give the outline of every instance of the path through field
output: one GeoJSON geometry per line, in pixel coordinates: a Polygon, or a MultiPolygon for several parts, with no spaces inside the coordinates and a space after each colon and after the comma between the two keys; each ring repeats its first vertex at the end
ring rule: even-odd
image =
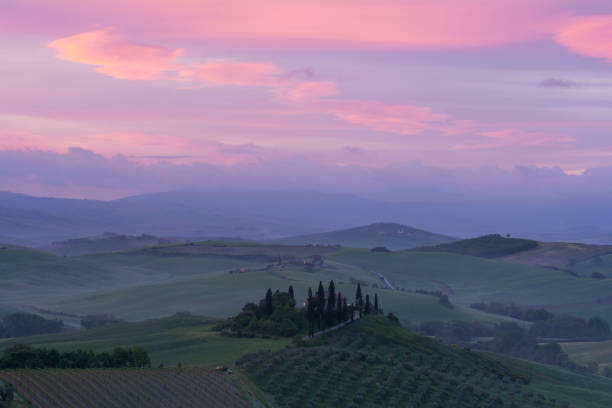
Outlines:
{"type": "Polygon", "coordinates": [[[385,284],[387,287],[388,288],[392,290],[396,290],[395,288],[390,282],[387,278],[387,277],[380,273],[373,271],[371,272],[373,273],[379,277],[385,284]]]}

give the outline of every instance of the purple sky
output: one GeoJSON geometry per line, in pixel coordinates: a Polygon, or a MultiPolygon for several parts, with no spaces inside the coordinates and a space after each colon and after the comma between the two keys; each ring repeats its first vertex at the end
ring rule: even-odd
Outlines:
{"type": "Polygon", "coordinates": [[[612,157],[612,2],[599,0],[515,0],[263,1],[145,1],[5,0],[0,3],[0,189],[40,195],[104,198],[183,187],[231,186],[236,187],[318,188],[408,198],[411,191],[456,192],[478,195],[536,196],[607,190],[612,157]]]}

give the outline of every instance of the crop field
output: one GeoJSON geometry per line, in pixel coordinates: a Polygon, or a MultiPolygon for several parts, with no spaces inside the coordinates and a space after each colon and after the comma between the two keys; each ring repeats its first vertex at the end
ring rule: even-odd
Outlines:
{"type": "Polygon", "coordinates": [[[167,367],[180,364],[184,367],[210,367],[222,364],[231,366],[242,355],[264,349],[276,350],[284,347],[290,343],[289,339],[238,338],[223,336],[211,330],[214,324],[213,320],[196,316],[179,316],[133,323],[127,323],[73,332],[34,336],[25,338],[0,340],[0,350],[18,343],[56,349],[61,352],[71,351],[78,349],[92,350],[97,353],[111,350],[115,347],[128,347],[141,346],[149,352],[153,368],[163,364],[167,367]]]}
{"type": "Polygon", "coordinates": [[[245,394],[237,387],[236,382],[229,379],[227,374],[204,369],[187,368],[183,369],[139,369],[41,370],[16,370],[0,372],[0,379],[13,384],[19,397],[33,407],[48,408],[92,408],[141,407],[145,408],[226,407],[246,408],[251,406],[245,394]]]}
{"type": "Polygon", "coordinates": [[[534,392],[529,384],[531,380],[530,375],[510,369],[505,365],[480,354],[445,346],[427,338],[415,335],[399,326],[388,323],[388,318],[366,318],[330,336],[327,343],[319,346],[288,349],[273,352],[265,351],[243,357],[238,363],[263,390],[273,395],[275,403],[281,407],[467,407],[568,407],[573,405],[557,397],[534,392]]]}
{"type": "Polygon", "coordinates": [[[565,352],[569,355],[570,359],[584,365],[586,365],[591,362],[595,362],[599,364],[600,368],[607,367],[605,366],[612,368],[612,340],[596,342],[583,342],[563,343],[561,344],[565,352]]]}

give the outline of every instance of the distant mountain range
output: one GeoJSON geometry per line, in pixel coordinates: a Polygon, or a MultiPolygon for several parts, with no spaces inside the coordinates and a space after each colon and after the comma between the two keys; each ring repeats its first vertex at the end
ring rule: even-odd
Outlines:
{"type": "Polygon", "coordinates": [[[156,236],[188,239],[225,236],[255,240],[270,240],[284,237],[314,234],[384,221],[405,225],[410,225],[417,229],[436,232],[444,236],[470,237],[493,233],[518,235],[527,238],[550,241],[571,241],[595,243],[612,243],[612,217],[605,202],[562,201],[534,204],[511,202],[456,202],[450,201],[428,202],[384,202],[348,194],[301,191],[229,190],[186,190],[140,195],[112,201],[105,201],[35,197],[0,191],[0,242],[38,247],[48,245],[52,242],[97,235],[110,231],[125,235],[139,235],[143,233],[156,236]]]}
{"type": "Polygon", "coordinates": [[[393,223],[375,223],[370,225],[328,232],[291,237],[274,240],[273,242],[278,243],[292,245],[306,245],[310,244],[319,245],[339,245],[348,247],[363,248],[385,247],[391,250],[398,250],[414,248],[429,245],[434,245],[451,242],[457,240],[456,238],[430,232],[399,224],[393,223]]]}

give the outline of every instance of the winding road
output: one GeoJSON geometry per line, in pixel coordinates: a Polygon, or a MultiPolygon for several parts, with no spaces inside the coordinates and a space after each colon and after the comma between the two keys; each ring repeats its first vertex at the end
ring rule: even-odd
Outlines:
{"type": "Polygon", "coordinates": [[[390,282],[383,274],[374,271],[370,271],[379,277],[385,284],[387,287],[388,288],[392,290],[396,290],[395,288],[390,282]]]}

